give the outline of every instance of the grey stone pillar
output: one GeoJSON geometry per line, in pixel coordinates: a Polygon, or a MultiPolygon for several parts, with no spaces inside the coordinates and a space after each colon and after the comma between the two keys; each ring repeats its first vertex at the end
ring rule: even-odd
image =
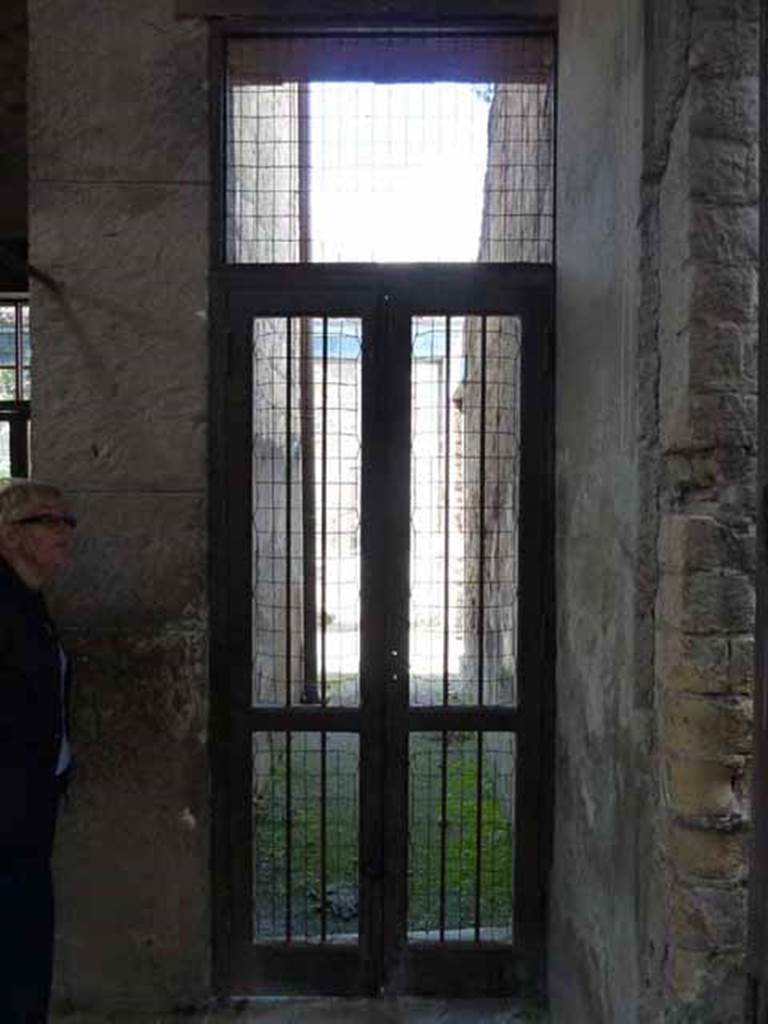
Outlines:
{"type": "Polygon", "coordinates": [[[194,1002],[209,992],[209,878],[208,847],[206,505],[208,170],[205,30],[197,23],[173,21],[172,4],[161,0],[57,0],[30,0],[30,201],[31,263],[51,282],[32,284],[33,380],[33,473],[61,485],[71,497],[81,523],[71,569],[59,588],[54,605],[77,670],[72,729],[78,769],[58,838],[59,937],[55,992],[60,1003],[106,1009],[112,1006],[166,1008],[194,1002]]]}

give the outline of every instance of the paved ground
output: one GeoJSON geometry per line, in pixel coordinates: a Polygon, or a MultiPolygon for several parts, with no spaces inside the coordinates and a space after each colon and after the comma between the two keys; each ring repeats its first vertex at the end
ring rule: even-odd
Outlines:
{"type": "Polygon", "coordinates": [[[322,1000],[258,1000],[231,1010],[213,1010],[175,1015],[139,1014],[92,1015],[86,1014],[54,1015],[51,1024],[338,1024],[450,1024],[547,1024],[547,1015],[529,1004],[497,1000],[440,1001],[412,999],[353,1000],[349,999],[326,999],[322,1000]]]}

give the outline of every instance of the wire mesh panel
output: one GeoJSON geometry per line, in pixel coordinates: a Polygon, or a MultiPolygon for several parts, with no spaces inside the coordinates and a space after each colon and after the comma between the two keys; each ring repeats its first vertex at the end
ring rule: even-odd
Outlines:
{"type": "Polygon", "coordinates": [[[515,758],[515,735],[510,733],[431,732],[410,734],[409,748],[408,937],[414,941],[513,941],[513,882],[515,758]]]}
{"type": "Polygon", "coordinates": [[[297,318],[259,318],[253,321],[253,698],[254,706],[304,704],[356,705],[359,701],[360,603],[360,425],[361,323],[359,319],[297,318]]]}
{"type": "Polygon", "coordinates": [[[0,401],[21,401],[28,400],[30,396],[30,371],[31,349],[29,327],[29,307],[27,301],[17,300],[0,301],[0,401]]]}
{"type": "Polygon", "coordinates": [[[359,879],[358,836],[359,740],[355,734],[263,732],[252,735],[253,864],[253,940],[296,942],[356,942],[358,938],[358,901],[359,879]]]}
{"type": "Polygon", "coordinates": [[[491,40],[428,39],[249,39],[230,42],[227,168],[227,260],[234,263],[396,261],[546,261],[552,260],[553,214],[553,47],[550,39],[510,37],[491,40]]]}
{"type": "Polygon", "coordinates": [[[412,321],[411,498],[410,703],[512,705],[517,699],[518,516],[520,449],[520,321],[516,317],[417,317],[412,321]]]}
{"type": "Polygon", "coordinates": [[[236,807],[222,845],[232,864],[232,969],[289,991],[306,979],[313,990],[406,991],[513,991],[519,966],[538,942],[546,865],[538,807],[541,761],[539,700],[549,676],[542,640],[548,592],[535,575],[548,569],[546,490],[537,485],[548,442],[546,353],[553,249],[553,41],[545,36],[399,34],[225,37],[227,83],[222,144],[224,259],[232,332],[227,361],[227,424],[237,446],[226,469],[235,511],[221,521],[233,534],[229,563],[234,715],[244,714],[231,757],[236,807]],[[250,561],[237,561],[251,540],[250,561]]]}

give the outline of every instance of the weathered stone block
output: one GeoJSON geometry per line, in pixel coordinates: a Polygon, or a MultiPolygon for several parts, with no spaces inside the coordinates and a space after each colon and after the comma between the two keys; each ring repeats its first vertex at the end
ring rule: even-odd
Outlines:
{"type": "Polygon", "coordinates": [[[670,848],[677,872],[686,875],[715,880],[742,881],[748,876],[749,833],[743,828],[733,831],[693,828],[676,822],[672,827],[670,835],[670,848]]]}
{"type": "Polygon", "coordinates": [[[753,365],[753,354],[756,349],[756,326],[749,327],[727,323],[715,323],[708,319],[693,318],[688,329],[688,378],[691,388],[696,391],[713,390],[727,390],[750,393],[756,388],[756,375],[753,365]]]}
{"type": "Polygon", "coordinates": [[[742,76],[733,78],[711,77],[693,74],[690,86],[690,131],[694,136],[734,140],[751,143],[756,137],[758,130],[758,109],[759,93],[757,76],[742,76]]]}
{"type": "Polygon", "coordinates": [[[758,373],[757,367],[758,347],[757,332],[745,332],[743,339],[743,363],[744,369],[743,374],[745,383],[752,387],[757,387],[758,373]]]}
{"type": "Polygon", "coordinates": [[[680,767],[680,773],[693,772],[703,786],[710,773],[712,778],[731,779],[730,785],[735,786],[744,776],[742,758],[750,753],[752,745],[752,701],[744,697],[712,697],[695,694],[669,694],[664,702],[663,749],[669,754],[677,754],[691,759],[691,768],[680,767]],[[728,767],[724,772],[717,768],[707,769],[703,763],[708,760],[719,761],[736,757],[735,769],[728,767]],[[696,774],[695,763],[701,760],[703,777],[696,774]]]}
{"type": "Polygon", "coordinates": [[[57,856],[61,912],[56,993],[80,1006],[164,1009],[205,999],[209,989],[209,909],[210,905],[208,771],[205,743],[207,648],[204,621],[187,620],[144,631],[127,629],[104,634],[90,629],[71,639],[77,674],[73,695],[72,734],[78,769],[59,831],[57,856]]]}
{"type": "Polygon", "coordinates": [[[753,191],[752,163],[752,145],[746,142],[705,138],[693,138],[690,143],[690,195],[712,202],[722,201],[732,203],[754,202],[757,198],[753,191]]]}
{"type": "Polygon", "coordinates": [[[736,690],[741,689],[747,692],[751,692],[754,680],[755,662],[754,637],[750,634],[746,636],[730,638],[728,642],[729,654],[728,676],[732,687],[736,690]]]}
{"type": "Polygon", "coordinates": [[[694,260],[715,261],[725,264],[743,265],[750,263],[756,264],[758,256],[758,210],[756,205],[740,206],[712,206],[709,192],[707,202],[696,201],[692,203],[691,220],[691,255],[694,260]]]}
{"type": "Polygon", "coordinates": [[[207,73],[207,32],[201,23],[175,21],[170,4],[158,4],[157,0],[137,0],[128,5],[117,0],[61,0],[54,4],[37,1],[30,3],[30,158],[32,179],[93,181],[204,182],[209,179],[207,73]]]}
{"type": "Polygon", "coordinates": [[[710,452],[673,453],[664,458],[661,465],[662,496],[661,504],[664,511],[697,511],[716,515],[719,521],[733,524],[739,528],[752,519],[756,505],[756,481],[757,463],[755,452],[732,448],[710,452]]]}
{"type": "Polygon", "coordinates": [[[721,888],[699,886],[691,887],[678,882],[673,897],[672,915],[673,935],[678,947],[700,952],[708,952],[714,949],[737,948],[744,943],[746,936],[746,889],[740,885],[725,885],[721,888]]]}
{"type": "Polygon", "coordinates": [[[55,590],[57,620],[65,627],[119,628],[198,616],[205,607],[207,542],[206,502],[203,494],[73,493],[70,498],[80,521],[70,565],[55,590]]]}
{"type": "Polygon", "coordinates": [[[694,272],[691,317],[709,318],[714,322],[731,322],[744,325],[749,328],[753,328],[756,322],[757,306],[757,269],[755,265],[725,267],[708,265],[704,266],[698,265],[694,272]]]}
{"type": "Polygon", "coordinates": [[[674,629],[657,631],[657,678],[659,685],[666,689],[711,694],[750,694],[753,673],[752,660],[752,637],[691,636],[674,629]]]}
{"type": "Polygon", "coordinates": [[[708,2],[697,6],[693,12],[691,31],[690,58],[690,68],[702,74],[737,78],[756,75],[759,67],[759,28],[757,16],[757,0],[721,0],[720,6],[708,2]]]}
{"type": "MultiPolygon", "coordinates": [[[[164,752],[155,748],[156,742],[203,744],[206,736],[208,695],[207,690],[208,621],[203,609],[192,609],[186,617],[142,627],[67,631],[67,647],[76,668],[76,685],[73,691],[72,733],[82,761],[79,773],[87,786],[127,782],[123,769],[128,762],[135,773],[152,770],[146,763],[132,764],[137,750],[142,751],[144,759],[164,759],[164,752]]],[[[163,784],[158,778],[152,785],[159,787],[163,784]]]]}
{"type": "Polygon", "coordinates": [[[736,633],[747,633],[752,627],[754,612],[754,583],[750,577],[739,573],[722,574],[717,572],[667,573],[661,575],[657,603],[658,625],[663,629],[671,627],[693,635],[727,632],[736,633]]]}
{"type": "Polygon", "coordinates": [[[756,446],[757,400],[755,395],[746,395],[734,393],[708,394],[692,393],[690,400],[690,409],[692,440],[694,446],[713,447],[738,447],[748,450],[754,450],[756,446]]]}
{"type": "Polygon", "coordinates": [[[660,524],[659,541],[659,556],[661,569],[671,572],[703,572],[720,569],[729,569],[744,573],[751,573],[754,569],[754,530],[751,524],[745,524],[745,529],[737,531],[732,525],[721,523],[711,516],[678,514],[662,516],[660,524]]]}
{"type": "Polygon", "coordinates": [[[662,441],[666,450],[682,450],[686,448],[740,448],[754,451],[756,444],[756,427],[757,405],[756,396],[730,392],[702,393],[678,393],[671,398],[675,405],[667,405],[667,415],[662,427],[662,441]]]}
{"type": "Polygon", "coordinates": [[[670,1001],[665,1014],[668,1024],[744,1024],[744,952],[720,951],[703,952],[681,949],[673,949],[670,955],[670,970],[671,984],[670,1001]]]}
{"type": "MultiPolygon", "coordinates": [[[[743,795],[745,783],[745,766],[690,758],[671,758],[668,763],[669,792],[671,807],[677,814],[693,817],[730,817],[740,815],[743,807],[743,795]]],[[[675,721],[674,732],[665,733],[664,742],[665,749],[679,750],[675,743],[690,744],[692,738],[680,735],[679,725],[675,721]]],[[[720,725],[721,735],[729,727],[720,725]]],[[[726,731],[726,739],[730,740],[732,732],[726,731]]],[[[728,748],[723,748],[722,753],[728,752],[728,748]]]]}
{"type": "Polygon", "coordinates": [[[38,283],[33,285],[32,309],[33,353],[33,453],[36,473],[66,482],[69,488],[104,486],[160,487],[165,490],[199,488],[206,478],[207,360],[207,201],[204,188],[146,186],[84,188],[79,186],[37,185],[33,196],[32,260],[54,280],[56,291],[38,283]]]}

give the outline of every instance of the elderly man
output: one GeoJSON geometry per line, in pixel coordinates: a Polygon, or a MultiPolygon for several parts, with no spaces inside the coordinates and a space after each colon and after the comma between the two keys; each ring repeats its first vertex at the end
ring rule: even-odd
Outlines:
{"type": "Polygon", "coordinates": [[[65,786],[71,758],[65,722],[70,670],[40,589],[65,566],[76,521],[58,489],[30,481],[14,481],[0,487],[0,1020],[5,1024],[36,1024],[47,1020],[52,968],[53,936],[53,907],[50,863],[58,801],[65,786]]]}

